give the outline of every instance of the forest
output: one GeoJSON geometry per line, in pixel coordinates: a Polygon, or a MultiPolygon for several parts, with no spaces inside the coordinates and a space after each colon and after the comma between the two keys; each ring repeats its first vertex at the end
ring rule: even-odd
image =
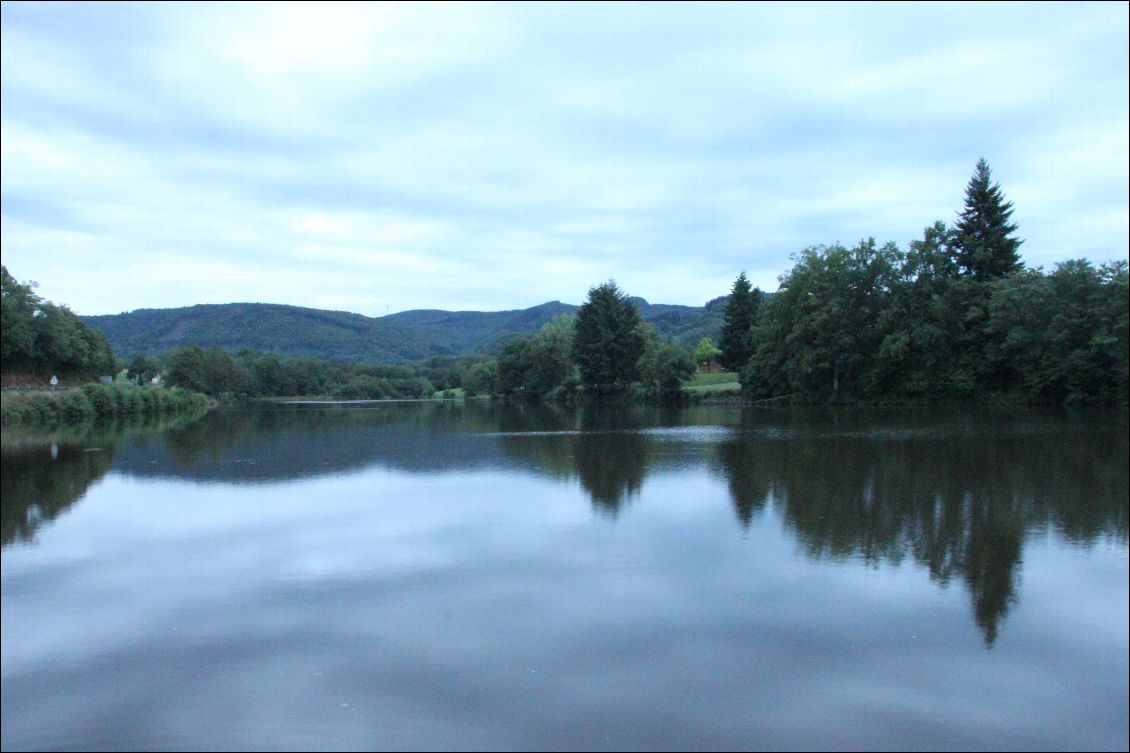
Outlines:
{"type": "MultiPolygon", "coordinates": [[[[194,316],[228,333],[222,344],[187,344],[146,353],[135,340],[131,360],[116,362],[107,339],[68,309],[43,300],[3,269],[3,373],[60,372],[78,377],[123,372],[136,383],[161,375],[169,384],[227,400],[277,396],[316,396],[343,399],[428,398],[436,393],[501,396],[509,399],[570,401],[598,397],[649,396],[663,400],[680,399],[698,364],[711,360],[740,375],[743,394],[749,400],[801,404],[917,403],[967,400],[1056,405],[1128,403],[1128,262],[1063,261],[1050,270],[1025,268],[1012,208],[982,159],[966,187],[965,205],[953,225],[936,221],[905,249],[869,238],[852,245],[813,246],[795,254],[775,293],[752,288],[743,271],[728,294],[700,308],[652,305],[621,290],[613,279],[591,288],[580,308],[557,303],[516,312],[415,311],[375,320],[353,314],[254,304],[196,308],[194,316]],[[288,324],[299,319],[332,334],[356,330],[357,338],[339,341],[349,360],[289,354],[253,345],[284,343],[288,324]],[[430,342],[426,349],[401,347],[399,362],[374,363],[377,324],[396,329],[396,342],[430,342]],[[258,333],[249,344],[239,341],[239,331],[258,333]],[[406,364],[403,355],[433,352],[406,364]]],[[[158,311],[147,317],[145,327],[168,328],[158,311]]]]}
{"type": "Polygon", "coordinates": [[[928,402],[942,400],[991,400],[1058,405],[1088,403],[1127,404],[1128,273],[1126,260],[1096,266],[1085,260],[1067,260],[1049,270],[1024,268],[1011,207],[982,159],[967,187],[964,210],[951,228],[937,221],[905,250],[868,239],[850,248],[838,245],[809,248],[794,257],[794,267],[780,278],[780,287],[767,302],[752,301],[740,276],[728,300],[722,340],[727,359],[740,366],[743,389],[753,399],[781,398],[800,403],[928,402]]]}

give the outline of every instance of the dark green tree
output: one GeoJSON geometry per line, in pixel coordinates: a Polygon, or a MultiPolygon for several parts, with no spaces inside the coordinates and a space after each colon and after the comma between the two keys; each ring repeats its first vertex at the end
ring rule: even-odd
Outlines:
{"type": "Polygon", "coordinates": [[[888,306],[891,288],[896,284],[900,252],[892,243],[879,247],[869,238],[850,249],[840,246],[806,248],[791,271],[782,277],[780,289],[766,308],[763,325],[758,327],[758,350],[742,372],[743,387],[756,397],[776,397],[786,394],[808,402],[835,402],[847,399],[858,399],[872,392],[873,360],[882,340],[880,312],[888,306]]]}
{"type": "Polygon", "coordinates": [[[724,321],[719,346],[722,352],[718,362],[731,371],[738,371],[747,364],[754,350],[753,328],[756,323],[762,297],[760,289],[752,289],[744,271],[736,279],[724,308],[724,321]]]}
{"type": "Polygon", "coordinates": [[[956,266],[946,247],[949,229],[940,221],[925,229],[921,240],[912,241],[908,252],[901,256],[897,282],[893,287],[877,323],[882,335],[870,383],[874,393],[890,395],[903,392],[915,398],[928,400],[944,396],[958,396],[974,384],[971,360],[976,360],[977,344],[963,342],[964,320],[968,301],[967,288],[976,285],[969,280],[959,277],[956,266]]]}
{"type": "Polygon", "coordinates": [[[497,391],[502,395],[519,396],[532,400],[541,399],[565,382],[571,369],[570,355],[572,338],[572,317],[562,315],[548,322],[536,333],[530,337],[516,338],[507,343],[497,358],[497,391]]]}
{"type": "Polygon", "coordinates": [[[597,393],[621,391],[639,378],[638,362],[645,350],[645,336],[642,330],[642,319],[637,307],[612,279],[605,283],[589,290],[588,298],[577,313],[572,346],[572,358],[579,369],[582,383],[586,388],[597,393]]]}
{"type": "Polygon", "coordinates": [[[487,361],[480,362],[471,366],[462,377],[462,385],[468,398],[478,395],[491,395],[498,391],[498,364],[497,360],[492,359],[487,361]]]}
{"type": "Polygon", "coordinates": [[[662,400],[670,400],[680,395],[682,386],[693,378],[696,370],[690,354],[675,341],[670,340],[662,344],[655,343],[650,345],[641,360],[640,364],[641,378],[649,393],[662,400]]]}
{"type": "Polygon", "coordinates": [[[0,289],[0,358],[5,370],[26,365],[31,362],[35,341],[35,333],[33,329],[32,320],[42,302],[33,290],[34,283],[24,285],[16,281],[4,266],[0,266],[0,275],[2,282],[0,289]]]}
{"type": "Polygon", "coordinates": [[[1022,241],[1013,237],[1018,225],[1009,222],[1013,209],[1012,202],[1006,202],[998,184],[991,183],[991,171],[987,162],[980,158],[966,190],[965,206],[953,231],[950,246],[954,259],[962,274],[979,281],[988,280],[1017,272],[1023,267],[1017,252],[1022,241]]]}
{"type": "Polygon", "coordinates": [[[17,282],[5,268],[0,267],[1,288],[0,309],[0,353],[3,371],[59,372],[67,375],[84,376],[111,374],[115,367],[113,354],[105,336],[89,328],[69,307],[44,301],[34,293],[34,283],[24,285],[17,282]]]}
{"type": "Polygon", "coordinates": [[[176,350],[167,358],[167,377],[169,384],[198,392],[206,392],[209,386],[207,378],[205,352],[198,346],[194,344],[176,350]]]}

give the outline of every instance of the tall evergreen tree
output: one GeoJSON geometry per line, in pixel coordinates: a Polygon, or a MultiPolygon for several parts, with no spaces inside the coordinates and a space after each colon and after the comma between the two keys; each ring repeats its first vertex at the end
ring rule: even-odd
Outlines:
{"type": "Polygon", "coordinates": [[[645,340],[642,319],[636,304],[610,280],[600,286],[590,289],[587,300],[577,313],[572,346],[572,357],[580,371],[582,382],[586,388],[599,392],[614,391],[622,389],[639,378],[638,362],[645,349],[645,340]]]}
{"type": "Polygon", "coordinates": [[[738,371],[746,365],[754,351],[753,330],[762,296],[761,291],[752,289],[750,284],[743,271],[736,280],[724,308],[724,322],[719,345],[722,352],[719,362],[730,371],[738,371]]]}
{"type": "Polygon", "coordinates": [[[1017,252],[1022,241],[1013,237],[1018,225],[1009,222],[1013,209],[1012,202],[1006,202],[998,184],[991,184],[991,171],[987,162],[982,158],[978,162],[966,190],[965,207],[953,231],[951,242],[951,252],[962,274],[979,281],[1002,277],[1019,271],[1022,266],[1017,252]]]}

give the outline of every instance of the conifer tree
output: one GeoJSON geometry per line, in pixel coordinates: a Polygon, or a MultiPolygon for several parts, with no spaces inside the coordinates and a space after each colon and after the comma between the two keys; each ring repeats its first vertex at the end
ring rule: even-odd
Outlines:
{"type": "Polygon", "coordinates": [[[590,289],[586,303],[582,305],[577,314],[572,345],[572,357],[579,369],[582,381],[586,388],[601,392],[620,391],[639,378],[638,362],[645,349],[642,318],[636,304],[610,280],[600,286],[590,289]]]}
{"type": "Polygon", "coordinates": [[[761,290],[751,290],[751,286],[743,271],[736,280],[724,308],[724,322],[719,345],[722,352],[719,362],[730,371],[737,371],[746,365],[753,352],[753,330],[761,300],[761,290]]]}
{"type": "Polygon", "coordinates": [[[950,245],[953,257],[962,274],[979,281],[1005,276],[1019,271],[1022,266],[1017,252],[1022,241],[1012,236],[1018,225],[1009,222],[1013,209],[1012,203],[1005,201],[999,185],[991,183],[991,170],[983,157],[978,162],[966,190],[965,207],[954,227],[950,245]]]}

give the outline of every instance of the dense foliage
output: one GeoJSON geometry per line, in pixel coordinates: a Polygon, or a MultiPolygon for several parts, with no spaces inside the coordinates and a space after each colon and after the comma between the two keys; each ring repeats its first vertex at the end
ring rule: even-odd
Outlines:
{"type": "Polygon", "coordinates": [[[999,186],[991,183],[991,171],[986,161],[982,158],[976,165],[975,172],[966,189],[965,207],[953,229],[951,244],[954,259],[962,273],[981,281],[1016,273],[1022,266],[1017,252],[1022,241],[1013,237],[1018,225],[1009,222],[1012,212],[1012,204],[1005,201],[999,186]]]}
{"type": "MultiPolygon", "coordinates": [[[[197,391],[214,397],[233,400],[258,397],[287,396],[324,396],[342,399],[431,398],[437,388],[423,373],[445,373],[435,361],[422,366],[383,365],[358,363],[344,364],[308,358],[293,358],[245,349],[235,356],[216,346],[206,348],[190,345],[174,351],[164,359],[164,371],[169,384],[197,391]]],[[[447,376],[457,382],[459,369],[447,376]]],[[[134,363],[148,363],[151,359],[135,359],[134,363]]]]}
{"type": "Polygon", "coordinates": [[[696,346],[694,352],[693,357],[695,364],[706,366],[717,361],[721,356],[723,351],[715,345],[711,339],[707,337],[703,337],[696,346]]]}
{"type": "Polygon", "coordinates": [[[572,345],[572,357],[578,367],[582,381],[586,388],[602,392],[620,391],[639,379],[638,361],[643,354],[646,345],[642,319],[635,303],[611,280],[590,289],[587,300],[578,313],[572,345]]]}
{"type": "MultiPolygon", "coordinates": [[[[1024,269],[1011,208],[983,159],[966,188],[964,208],[951,228],[937,221],[906,249],[865,239],[854,246],[815,246],[798,253],[775,294],[761,294],[741,272],[730,293],[699,308],[651,304],[622,292],[613,281],[592,288],[582,307],[553,302],[525,310],[498,312],[411,311],[375,319],[353,314],[262,304],[229,304],[88,318],[130,357],[129,372],[138,383],[162,374],[173,385],[225,398],[312,395],[351,399],[418,398],[462,388],[468,395],[487,394],[526,399],[646,391],[661,398],[677,394],[699,364],[716,360],[741,374],[742,389],[751,397],[813,403],[1004,399],[1046,403],[1127,402],[1127,262],[1096,266],[1081,260],[1062,262],[1049,272],[1024,269]]],[[[3,371],[51,369],[78,376],[112,372],[114,361],[107,341],[66,308],[45,302],[3,270],[3,371]]]]}
{"type": "Polygon", "coordinates": [[[840,245],[809,248],[794,257],[795,266],[780,278],[780,288],[765,307],[760,321],[749,331],[755,350],[742,369],[742,386],[755,398],[789,398],[798,402],[915,401],[946,399],[1005,399],[1058,404],[1127,401],[1128,323],[1127,263],[1122,261],[1096,266],[1080,259],[1060,263],[1051,271],[1025,270],[1016,255],[1015,226],[1007,223],[1010,208],[995,185],[988,189],[988,167],[982,160],[967,192],[966,209],[954,230],[938,221],[905,251],[890,243],[880,247],[870,238],[849,249],[840,245]]]}
{"type": "Polygon", "coordinates": [[[152,386],[140,387],[133,385],[105,385],[98,383],[88,383],[80,389],[69,389],[56,392],[5,393],[0,408],[0,421],[6,426],[39,426],[44,427],[79,424],[95,421],[138,419],[152,419],[174,415],[191,415],[204,413],[208,406],[207,398],[200,393],[176,388],[170,389],[152,386]]]}
{"type": "Polygon", "coordinates": [[[641,391],[658,400],[670,400],[678,397],[683,385],[694,376],[695,368],[690,355],[684,347],[673,339],[662,340],[655,328],[641,319],[636,302],[611,282],[591,288],[588,300],[575,316],[558,316],[532,336],[512,338],[495,359],[470,365],[463,374],[462,385],[468,395],[494,394],[513,399],[536,400],[546,399],[572,401],[583,395],[590,398],[641,391]]]}
{"type": "Polygon", "coordinates": [[[720,363],[729,370],[737,370],[747,363],[753,352],[753,329],[756,323],[762,302],[762,295],[760,289],[753,289],[743,271],[736,280],[724,306],[724,321],[721,334],[720,347],[720,363]]]}
{"type": "Polygon", "coordinates": [[[103,335],[89,327],[67,307],[42,300],[35,292],[32,284],[21,284],[14,279],[5,267],[0,266],[0,367],[5,372],[52,372],[61,376],[88,377],[114,373],[114,357],[109,344],[103,335]]]}

